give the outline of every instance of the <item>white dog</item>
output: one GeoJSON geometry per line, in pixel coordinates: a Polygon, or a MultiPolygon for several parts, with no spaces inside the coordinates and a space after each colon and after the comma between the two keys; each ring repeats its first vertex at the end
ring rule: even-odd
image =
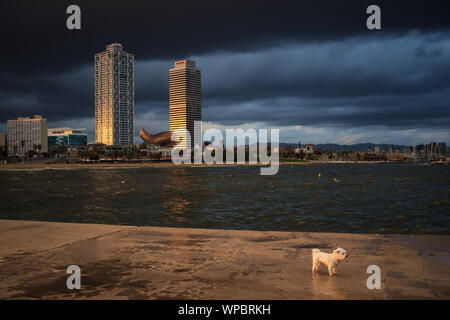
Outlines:
{"type": "Polygon", "coordinates": [[[334,252],[330,254],[328,253],[322,252],[318,249],[312,249],[312,257],[313,261],[312,270],[313,274],[318,271],[319,264],[323,264],[327,265],[329,274],[331,276],[336,274],[335,268],[340,260],[343,260],[348,257],[347,251],[342,248],[338,248],[332,251],[334,252]]]}

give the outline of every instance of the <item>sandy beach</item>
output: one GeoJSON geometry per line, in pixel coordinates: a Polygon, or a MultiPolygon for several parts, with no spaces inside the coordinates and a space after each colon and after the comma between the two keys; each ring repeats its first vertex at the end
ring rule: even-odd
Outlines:
{"type": "Polygon", "coordinates": [[[245,231],[121,226],[4,220],[0,220],[0,299],[450,299],[450,236],[404,235],[382,235],[319,233],[245,231]],[[318,275],[311,276],[311,248],[318,248],[329,252],[337,246],[345,248],[351,257],[339,265],[336,276],[329,277],[323,265],[318,275]],[[81,289],[72,291],[66,288],[67,267],[73,264],[81,267],[81,289]],[[381,267],[381,290],[369,290],[366,285],[367,278],[366,269],[370,264],[381,267]]]}
{"type": "MultiPolygon", "coordinates": [[[[0,165],[0,170],[18,170],[41,169],[73,169],[75,168],[80,169],[84,168],[86,169],[109,168],[147,168],[170,167],[177,167],[181,166],[194,167],[219,167],[242,166],[249,166],[266,167],[270,165],[256,164],[251,164],[247,163],[243,164],[203,164],[183,164],[177,165],[171,162],[154,162],[132,163],[119,162],[115,163],[100,163],[102,162],[77,164],[78,163],[49,163],[34,161],[32,162],[16,163],[0,165]]],[[[284,160],[277,163],[281,166],[290,165],[308,166],[313,165],[342,164],[385,164],[396,163],[394,162],[385,162],[379,161],[375,162],[371,161],[361,161],[357,162],[351,161],[335,161],[331,162],[311,161],[290,161],[284,160]]]]}
{"type": "MultiPolygon", "coordinates": [[[[64,163],[53,163],[47,164],[43,162],[26,162],[24,163],[17,163],[4,165],[0,165],[0,170],[19,170],[42,169],[81,169],[114,168],[147,168],[170,167],[178,167],[182,166],[193,167],[218,167],[241,166],[267,166],[269,165],[255,164],[215,164],[211,165],[205,164],[183,164],[177,165],[170,162],[137,163],[124,163],[120,162],[114,163],[94,163],[90,164],[64,163]]],[[[311,162],[280,162],[279,165],[309,165],[314,164],[311,162]]]]}

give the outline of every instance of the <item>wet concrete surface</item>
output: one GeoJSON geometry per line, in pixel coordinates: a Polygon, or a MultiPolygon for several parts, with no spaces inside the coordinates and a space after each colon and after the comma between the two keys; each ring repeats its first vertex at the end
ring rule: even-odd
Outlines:
{"type": "Polygon", "coordinates": [[[0,299],[450,299],[450,267],[448,263],[450,236],[430,236],[378,235],[287,232],[236,231],[220,230],[121,226],[0,220],[0,299]],[[330,253],[335,247],[344,247],[351,257],[337,266],[337,276],[329,277],[325,266],[321,266],[317,275],[313,276],[311,272],[311,248],[317,248],[330,253]],[[68,265],[79,265],[81,269],[81,290],[69,290],[66,285],[68,265]],[[366,272],[368,265],[378,265],[381,269],[381,290],[369,290],[365,284],[369,276],[366,272]]]}

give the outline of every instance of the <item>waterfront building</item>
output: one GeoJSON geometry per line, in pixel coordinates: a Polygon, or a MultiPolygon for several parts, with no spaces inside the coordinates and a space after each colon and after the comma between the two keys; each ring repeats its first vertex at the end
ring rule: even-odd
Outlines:
{"type": "Polygon", "coordinates": [[[187,145],[185,136],[185,132],[189,132],[191,139],[191,148],[197,145],[202,146],[201,119],[201,74],[200,70],[196,69],[196,65],[194,61],[186,60],[182,60],[174,62],[174,68],[169,70],[169,125],[171,133],[177,130],[181,133],[177,140],[179,148],[187,145]]]}
{"type": "Polygon", "coordinates": [[[308,154],[312,154],[314,150],[313,147],[313,145],[311,144],[306,144],[304,152],[308,154]]]}
{"type": "Polygon", "coordinates": [[[294,150],[295,153],[300,153],[302,152],[306,154],[312,154],[314,152],[313,145],[311,144],[307,144],[303,147],[302,148],[300,143],[299,142],[299,147],[294,150]]]}
{"type": "Polygon", "coordinates": [[[446,143],[442,142],[437,144],[437,153],[440,155],[447,155],[447,150],[446,143]]]}
{"type": "Polygon", "coordinates": [[[35,115],[32,117],[20,117],[15,120],[7,120],[7,137],[8,155],[13,155],[24,156],[26,152],[33,150],[43,152],[48,152],[47,127],[47,120],[40,115],[35,115]]]}
{"type": "Polygon", "coordinates": [[[85,149],[87,145],[87,135],[84,131],[84,129],[59,128],[54,128],[52,129],[48,129],[48,143],[49,147],[56,146],[60,146],[62,145],[67,147],[74,148],[85,149]]]}
{"type": "Polygon", "coordinates": [[[425,154],[425,145],[423,144],[418,144],[420,145],[416,145],[416,156],[424,156],[425,154]]]}
{"type": "Polygon", "coordinates": [[[103,152],[105,151],[107,146],[105,144],[101,143],[88,143],[87,146],[87,150],[92,151],[99,152],[103,152]]]}
{"type": "Polygon", "coordinates": [[[425,145],[425,153],[428,157],[440,155],[444,155],[446,147],[445,149],[446,144],[444,143],[431,142],[431,143],[425,145]]]}
{"type": "Polygon", "coordinates": [[[107,46],[105,51],[95,55],[95,141],[110,146],[129,146],[133,145],[134,139],[134,55],[124,51],[122,45],[118,43],[114,43],[107,46]]]}
{"type": "Polygon", "coordinates": [[[148,151],[151,151],[147,153],[147,155],[151,154],[155,157],[159,157],[160,160],[170,160],[171,158],[171,153],[172,149],[169,147],[161,147],[157,148],[154,148],[148,151]]]}
{"type": "Polygon", "coordinates": [[[426,152],[428,156],[434,156],[445,155],[446,153],[446,143],[443,142],[439,143],[435,142],[431,142],[431,143],[426,145],[426,152]]]}
{"type": "Polygon", "coordinates": [[[7,143],[7,134],[5,133],[0,133],[0,148],[6,147],[7,143]]]}
{"type": "Polygon", "coordinates": [[[440,156],[444,156],[448,154],[446,143],[444,142],[436,143],[438,142],[432,142],[428,144],[421,144],[416,146],[416,153],[418,156],[429,157],[440,156]]]}

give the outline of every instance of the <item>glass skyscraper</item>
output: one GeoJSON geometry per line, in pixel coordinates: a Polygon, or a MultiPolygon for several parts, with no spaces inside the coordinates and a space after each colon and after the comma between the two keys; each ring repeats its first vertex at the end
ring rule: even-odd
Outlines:
{"type": "Polygon", "coordinates": [[[95,55],[95,142],[102,143],[111,146],[128,146],[133,145],[134,139],[134,55],[123,51],[122,45],[118,43],[114,43],[107,46],[105,51],[95,55]]]}
{"type": "Polygon", "coordinates": [[[191,149],[197,144],[201,144],[202,140],[201,131],[201,72],[197,69],[194,61],[186,60],[182,60],[174,62],[174,68],[170,69],[169,74],[169,110],[170,122],[169,120],[170,131],[178,130],[181,134],[178,138],[178,147],[186,147],[186,142],[183,132],[189,131],[191,138],[191,149]],[[199,133],[194,137],[194,132],[199,133]]]}

